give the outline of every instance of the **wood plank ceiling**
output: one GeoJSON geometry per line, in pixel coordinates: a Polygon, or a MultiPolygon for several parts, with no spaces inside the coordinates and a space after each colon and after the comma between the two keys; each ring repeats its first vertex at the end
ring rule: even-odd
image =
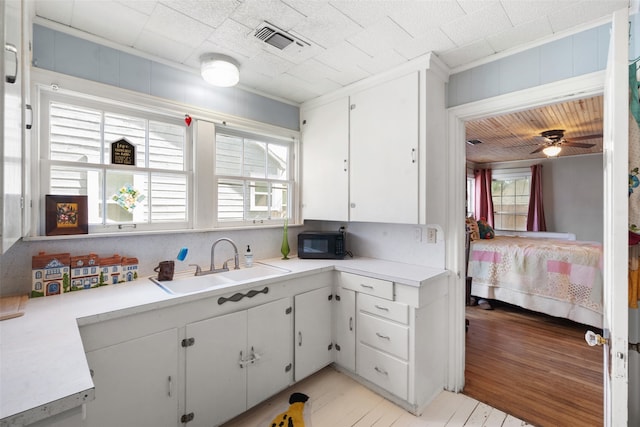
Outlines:
{"type": "MultiPolygon", "coordinates": [[[[467,142],[466,149],[467,161],[476,164],[545,158],[542,152],[530,154],[546,142],[545,138],[539,136],[542,131],[563,128],[565,139],[569,140],[590,135],[602,135],[603,117],[603,96],[591,98],[574,100],[567,102],[471,121],[466,123],[466,141],[477,140],[482,142],[473,146],[467,142]]],[[[580,148],[563,146],[559,157],[598,153],[602,153],[602,136],[578,141],[582,143],[595,144],[593,148],[580,148]]]]}

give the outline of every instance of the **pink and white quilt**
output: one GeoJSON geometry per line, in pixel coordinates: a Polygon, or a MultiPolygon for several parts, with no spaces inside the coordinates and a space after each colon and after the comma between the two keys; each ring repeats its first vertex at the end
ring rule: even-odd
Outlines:
{"type": "Polygon", "coordinates": [[[484,239],[472,241],[469,259],[468,275],[472,277],[472,295],[484,298],[496,299],[554,316],[568,318],[580,323],[601,327],[603,279],[602,274],[602,245],[598,243],[554,239],[505,236],[497,236],[493,239],[484,239]]]}

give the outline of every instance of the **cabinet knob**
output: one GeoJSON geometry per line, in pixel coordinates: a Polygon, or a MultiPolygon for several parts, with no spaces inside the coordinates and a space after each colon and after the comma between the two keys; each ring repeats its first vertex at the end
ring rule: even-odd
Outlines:
{"type": "Polygon", "coordinates": [[[350,208],[355,208],[356,206],[356,204],[354,203],[350,203],[350,208]]]}

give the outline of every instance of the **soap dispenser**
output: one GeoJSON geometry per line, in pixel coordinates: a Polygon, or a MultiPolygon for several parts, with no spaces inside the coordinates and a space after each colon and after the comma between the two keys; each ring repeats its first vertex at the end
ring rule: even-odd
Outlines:
{"type": "Polygon", "coordinates": [[[247,249],[245,255],[245,266],[248,267],[252,267],[253,263],[253,254],[251,250],[250,245],[247,245],[247,249]]]}

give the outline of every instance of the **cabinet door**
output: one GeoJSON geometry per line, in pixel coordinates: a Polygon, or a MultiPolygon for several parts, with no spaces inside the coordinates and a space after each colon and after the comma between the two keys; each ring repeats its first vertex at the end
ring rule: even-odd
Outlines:
{"type": "Polygon", "coordinates": [[[419,74],[415,72],[405,76],[356,93],[351,97],[350,128],[351,135],[350,144],[350,221],[358,221],[401,223],[418,223],[418,179],[419,97],[419,74]]]}
{"type": "Polygon", "coordinates": [[[248,353],[255,361],[249,365],[248,374],[247,408],[250,408],[292,384],[293,380],[293,355],[292,342],[293,320],[291,298],[284,298],[279,300],[253,308],[248,311],[248,353]]]}
{"type": "Polygon", "coordinates": [[[302,213],[304,219],[348,221],[348,172],[349,138],[349,99],[345,97],[326,104],[301,112],[302,152],[302,213]]]}
{"type": "Polygon", "coordinates": [[[326,287],[295,296],[295,378],[297,382],[332,362],[333,355],[331,350],[332,338],[332,320],[331,315],[332,311],[331,294],[331,287],[326,287]]]}
{"type": "Polygon", "coordinates": [[[0,59],[4,64],[0,73],[2,80],[0,94],[0,157],[0,195],[0,254],[5,252],[21,237],[22,219],[22,157],[23,153],[22,138],[22,49],[22,19],[21,2],[16,0],[11,0],[0,3],[2,11],[0,20],[3,24],[3,30],[0,30],[0,59]]]}
{"type": "Polygon", "coordinates": [[[356,293],[348,289],[339,288],[337,292],[336,302],[334,306],[335,310],[335,324],[336,362],[341,366],[355,373],[356,333],[356,293]]]}
{"type": "Polygon", "coordinates": [[[218,425],[246,410],[247,367],[241,361],[247,359],[247,314],[246,310],[189,324],[186,327],[186,337],[194,339],[194,344],[186,349],[186,413],[195,413],[194,420],[189,423],[190,427],[218,425]]]}
{"type": "Polygon", "coordinates": [[[177,328],[165,331],[105,348],[87,352],[87,360],[92,371],[96,398],[86,406],[87,413],[86,426],[92,427],[103,426],[107,427],[120,426],[178,426],[178,401],[176,388],[178,367],[178,337],[177,328]]]}

